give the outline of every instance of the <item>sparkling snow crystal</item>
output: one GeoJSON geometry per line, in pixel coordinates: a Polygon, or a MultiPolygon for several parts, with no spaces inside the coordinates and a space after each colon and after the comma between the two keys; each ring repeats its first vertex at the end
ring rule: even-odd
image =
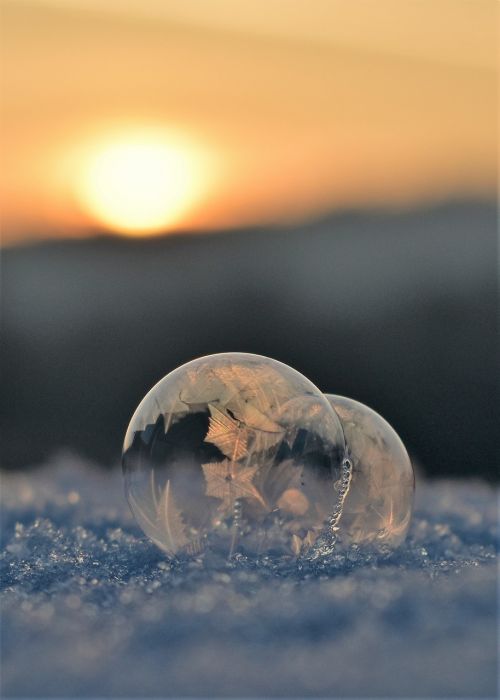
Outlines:
{"type": "Polygon", "coordinates": [[[74,458],[65,455],[39,471],[2,476],[2,689],[4,697],[292,696],[409,697],[480,697],[496,695],[497,603],[496,593],[497,497],[495,490],[478,482],[431,482],[418,484],[415,517],[406,543],[393,554],[374,554],[354,546],[323,561],[237,557],[229,562],[210,559],[210,554],[172,563],[139,531],[124,501],[120,471],[105,473],[74,458]]]}

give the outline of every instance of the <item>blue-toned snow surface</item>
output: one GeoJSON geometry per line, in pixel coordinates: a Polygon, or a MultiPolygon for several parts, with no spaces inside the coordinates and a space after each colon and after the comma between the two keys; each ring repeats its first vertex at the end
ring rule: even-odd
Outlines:
{"type": "Polygon", "coordinates": [[[400,552],[383,556],[352,551],[315,565],[287,561],[168,562],[162,553],[142,537],[125,505],[120,470],[108,474],[71,456],[62,456],[46,467],[29,473],[2,476],[2,692],[4,697],[309,697],[495,697],[497,692],[497,490],[478,482],[431,482],[418,484],[416,511],[409,539],[400,552]]]}

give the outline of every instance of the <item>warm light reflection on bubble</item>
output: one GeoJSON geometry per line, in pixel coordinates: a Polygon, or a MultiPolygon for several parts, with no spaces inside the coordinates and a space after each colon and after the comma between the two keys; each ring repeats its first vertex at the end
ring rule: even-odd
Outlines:
{"type": "Polygon", "coordinates": [[[214,169],[209,164],[208,155],[192,141],[181,135],[162,131],[162,130],[130,130],[102,138],[85,148],[75,189],[78,202],[85,212],[100,224],[112,230],[133,235],[149,234],[163,231],[175,225],[182,225],[183,221],[207,193],[213,180],[214,169]]]}

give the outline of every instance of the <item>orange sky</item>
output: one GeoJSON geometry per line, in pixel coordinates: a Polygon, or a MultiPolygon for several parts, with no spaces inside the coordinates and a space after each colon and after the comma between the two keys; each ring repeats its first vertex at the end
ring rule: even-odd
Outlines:
{"type": "Polygon", "coordinates": [[[3,0],[3,55],[2,198],[4,243],[37,237],[82,235],[89,227],[109,226],[80,196],[90,157],[118,137],[125,140],[138,131],[162,132],[189,155],[194,181],[187,189],[182,210],[172,227],[197,228],[284,221],[296,217],[313,216],[338,207],[405,204],[457,196],[493,196],[496,188],[496,60],[497,2],[486,0],[207,0],[198,3],[181,0],[3,0]]]}

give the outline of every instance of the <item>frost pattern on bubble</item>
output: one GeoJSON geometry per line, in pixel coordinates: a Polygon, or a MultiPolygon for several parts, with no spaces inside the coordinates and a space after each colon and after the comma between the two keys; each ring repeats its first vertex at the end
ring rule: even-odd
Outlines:
{"type": "Polygon", "coordinates": [[[345,449],[343,430],[337,415],[321,392],[308,380],[290,367],[269,358],[239,353],[225,353],[198,359],[179,368],[165,377],[146,395],[133,416],[125,437],[123,464],[128,502],[141,528],[160,547],[170,555],[186,554],[195,555],[207,549],[231,555],[238,551],[248,553],[305,554],[328,527],[333,512],[341,511],[344,494],[335,489],[335,484],[342,478],[345,449]]]}
{"type": "Polygon", "coordinates": [[[376,412],[359,402],[345,397],[325,394],[341,420],[346,440],[348,460],[352,465],[347,486],[344,479],[335,486],[345,496],[340,516],[334,526],[336,547],[341,540],[344,545],[374,545],[390,548],[398,547],[405,538],[409,528],[412,514],[414,491],[414,473],[408,454],[401,440],[393,428],[376,412]]]}

